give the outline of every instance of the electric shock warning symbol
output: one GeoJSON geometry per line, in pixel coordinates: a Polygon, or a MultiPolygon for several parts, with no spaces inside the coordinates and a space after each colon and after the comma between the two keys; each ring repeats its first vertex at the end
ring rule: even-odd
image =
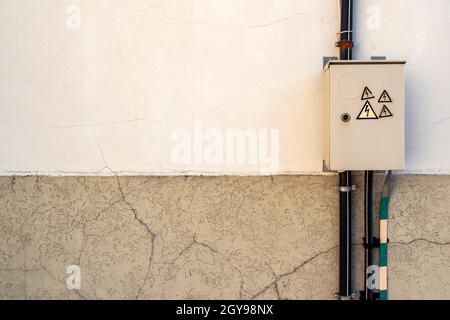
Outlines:
{"type": "Polygon", "coordinates": [[[369,101],[367,101],[360,112],[357,118],[358,120],[371,119],[378,119],[378,117],[374,111],[369,101]]]}
{"type": "Polygon", "coordinates": [[[393,117],[391,116],[393,116],[392,112],[388,109],[386,105],[383,105],[383,108],[380,114],[379,118],[393,117]]]}
{"type": "Polygon", "coordinates": [[[380,103],[388,103],[392,102],[392,100],[386,90],[384,90],[380,97],[378,101],[380,103]]]}
{"type": "Polygon", "coordinates": [[[375,98],[373,94],[369,88],[367,87],[365,87],[365,88],[362,95],[361,100],[367,100],[375,98]]]}

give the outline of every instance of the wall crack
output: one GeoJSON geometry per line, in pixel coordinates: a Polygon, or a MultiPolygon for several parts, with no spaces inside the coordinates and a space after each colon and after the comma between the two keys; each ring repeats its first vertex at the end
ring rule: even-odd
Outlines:
{"type": "Polygon", "coordinates": [[[144,289],[150,275],[154,256],[156,235],[144,221],[140,218],[138,214],[138,210],[127,200],[118,176],[116,175],[117,184],[121,199],[120,199],[130,210],[133,214],[136,221],[144,228],[146,232],[149,236],[151,243],[151,250],[148,261],[149,265],[148,264],[148,269],[141,287],[139,288],[138,292],[135,297],[136,301],[140,297],[144,289]]]}
{"type": "Polygon", "coordinates": [[[255,299],[260,295],[264,293],[273,286],[278,296],[278,299],[280,299],[280,294],[278,286],[278,282],[282,279],[297,272],[298,270],[322,255],[330,252],[339,247],[340,246],[334,246],[326,250],[320,252],[314,255],[295,267],[292,271],[278,275],[279,276],[275,275],[275,280],[266,286],[260,291],[251,297],[251,301],[255,299]]]}

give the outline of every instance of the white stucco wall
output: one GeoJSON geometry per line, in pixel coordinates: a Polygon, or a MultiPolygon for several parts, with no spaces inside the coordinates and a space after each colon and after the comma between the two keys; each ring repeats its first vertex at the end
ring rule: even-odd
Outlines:
{"type": "MultiPolygon", "coordinates": [[[[320,172],[322,168],[324,91],[322,67],[322,56],[337,55],[334,44],[338,27],[338,6],[336,0],[245,0],[239,1],[207,0],[84,0],[74,1],[2,0],[0,4],[0,136],[2,143],[0,154],[0,174],[165,174],[198,173],[226,174],[299,173],[320,172]],[[272,166],[260,162],[228,163],[207,156],[209,141],[222,141],[215,148],[227,152],[227,134],[233,129],[252,130],[259,135],[256,150],[264,150],[264,137],[273,134],[268,144],[278,140],[267,160],[272,166]],[[179,163],[173,149],[182,141],[191,141],[192,161],[179,163]]],[[[448,172],[450,167],[450,46],[447,40],[450,32],[450,2],[446,0],[360,1],[356,8],[356,57],[363,59],[376,55],[407,59],[407,166],[409,171],[428,172],[448,172]]]]}
{"type": "Polygon", "coordinates": [[[356,52],[356,58],[361,59],[367,58],[373,55],[383,55],[393,59],[399,58],[408,60],[406,79],[406,159],[408,171],[421,172],[450,172],[450,45],[446,40],[450,32],[450,1],[444,0],[404,0],[398,1],[378,0],[374,1],[366,0],[357,0],[357,6],[356,25],[357,29],[356,36],[358,44],[356,52]]]}

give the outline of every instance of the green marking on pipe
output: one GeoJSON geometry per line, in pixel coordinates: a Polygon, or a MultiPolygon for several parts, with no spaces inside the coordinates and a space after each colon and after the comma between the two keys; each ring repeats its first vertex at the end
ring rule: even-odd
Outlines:
{"type": "Polygon", "coordinates": [[[388,211],[389,201],[389,197],[383,197],[381,198],[380,211],[380,219],[388,219],[389,216],[388,211]]]}
{"type": "Polygon", "coordinates": [[[388,290],[383,290],[381,291],[380,292],[380,300],[388,300],[388,290]]]}
{"type": "Polygon", "coordinates": [[[380,252],[379,263],[380,267],[382,267],[387,266],[388,262],[388,245],[387,243],[384,243],[380,244],[380,252]]]}

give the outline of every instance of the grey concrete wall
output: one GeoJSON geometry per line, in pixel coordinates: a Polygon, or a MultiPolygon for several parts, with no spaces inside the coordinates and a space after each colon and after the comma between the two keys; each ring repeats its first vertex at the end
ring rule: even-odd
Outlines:
{"type": "MultiPolygon", "coordinates": [[[[332,299],[338,285],[338,193],[334,190],[336,176],[277,176],[273,177],[92,177],[50,177],[0,178],[0,298],[39,299],[172,299],[176,298],[211,299],[332,299]],[[66,288],[66,268],[70,265],[80,265],[82,279],[80,291],[71,291],[66,288]]],[[[395,176],[390,211],[390,291],[392,299],[427,298],[450,299],[450,176],[411,176],[395,176]]],[[[355,193],[355,260],[360,261],[362,252],[362,190],[355,193]]],[[[355,287],[361,288],[362,270],[359,262],[355,287]]],[[[377,198],[383,177],[376,176],[377,198]]],[[[361,176],[356,176],[356,184],[361,185],[361,176]]]]}

